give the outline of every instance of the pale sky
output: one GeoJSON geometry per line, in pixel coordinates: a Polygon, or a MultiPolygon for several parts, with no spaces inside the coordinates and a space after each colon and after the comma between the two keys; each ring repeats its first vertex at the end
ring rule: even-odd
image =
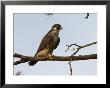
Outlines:
{"type": "MultiPolygon", "coordinates": [[[[14,54],[15,52],[17,53],[29,56],[34,56],[40,43],[40,42],[45,34],[50,30],[52,25],[57,23],[58,24],[62,24],[60,25],[64,28],[60,31],[59,37],[60,35],[60,43],[56,50],[54,50],[53,54],[55,55],[64,56],[68,56],[75,52],[70,50],[72,50],[72,48],[66,52],[64,51],[67,49],[66,44],[70,44],[75,43],[81,45],[83,45],[92,42],[97,41],[97,14],[93,13],[90,14],[88,19],[85,19],[86,14],[85,13],[77,14],[72,14],[74,13],[68,14],[55,14],[55,13],[51,16],[49,16],[45,14],[37,14],[33,13],[33,14],[26,13],[24,14],[14,14],[14,54]]],[[[36,65],[32,66],[29,66],[28,63],[25,63],[17,65],[14,66],[14,74],[15,74],[20,71],[22,72],[21,75],[69,75],[70,73],[69,68],[68,61],[39,61],[36,65]]],[[[97,75],[97,60],[83,60],[81,61],[72,61],[73,75],[97,75]]],[[[94,45],[80,50],[76,55],[77,55],[96,54],[97,50],[96,45],[94,45]]],[[[14,60],[19,60],[16,58],[14,58],[14,60]]]]}

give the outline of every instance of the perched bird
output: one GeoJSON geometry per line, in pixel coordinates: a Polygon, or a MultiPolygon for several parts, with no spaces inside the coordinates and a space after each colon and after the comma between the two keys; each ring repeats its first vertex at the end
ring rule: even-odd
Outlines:
{"type": "MultiPolygon", "coordinates": [[[[59,44],[60,40],[59,33],[62,28],[60,24],[54,24],[51,29],[43,38],[36,53],[34,57],[37,58],[46,58],[44,59],[48,58],[52,60],[52,56],[54,56],[52,54],[54,49],[56,49],[59,44]]],[[[30,61],[28,64],[31,66],[35,65],[38,61],[34,62],[36,61],[30,61]]]]}

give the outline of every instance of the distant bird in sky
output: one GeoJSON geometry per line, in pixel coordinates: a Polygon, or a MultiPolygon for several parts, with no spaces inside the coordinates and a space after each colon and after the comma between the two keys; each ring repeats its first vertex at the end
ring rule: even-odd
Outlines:
{"type": "Polygon", "coordinates": [[[89,13],[86,14],[88,15],[84,18],[88,19],[89,15],[89,13]]]}
{"type": "MultiPolygon", "coordinates": [[[[60,24],[54,24],[51,29],[43,38],[36,53],[34,57],[37,58],[46,58],[44,59],[48,58],[52,60],[52,56],[54,56],[52,54],[54,49],[56,49],[60,42],[60,40],[59,33],[62,28],[60,24]]],[[[30,61],[28,64],[31,66],[35,65],[38,61],[30,61]]]]}

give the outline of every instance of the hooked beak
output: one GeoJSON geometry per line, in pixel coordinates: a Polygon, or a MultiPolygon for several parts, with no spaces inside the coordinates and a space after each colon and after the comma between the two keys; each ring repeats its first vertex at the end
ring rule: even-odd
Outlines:
{"type": "Polygon", "coordinates": [[[60,30],[64,28],[60,27],[60,30]]]}
{"type": "Polygon", "coordinates": [[[61,27],[60,26],[59,31],[62,31],[60,30],[64,28],[61,27]]]}

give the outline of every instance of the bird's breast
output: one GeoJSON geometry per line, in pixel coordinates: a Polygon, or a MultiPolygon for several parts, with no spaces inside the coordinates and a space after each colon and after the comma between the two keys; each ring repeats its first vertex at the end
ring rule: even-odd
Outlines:
{"type": "Polygon", "coordinates": [[[37,57],[41,58],[39,57],[44,58],[48,55],[49,52],[49,49],[47,48],[46,48],[42,50],[37,54],[37,57]]]}

